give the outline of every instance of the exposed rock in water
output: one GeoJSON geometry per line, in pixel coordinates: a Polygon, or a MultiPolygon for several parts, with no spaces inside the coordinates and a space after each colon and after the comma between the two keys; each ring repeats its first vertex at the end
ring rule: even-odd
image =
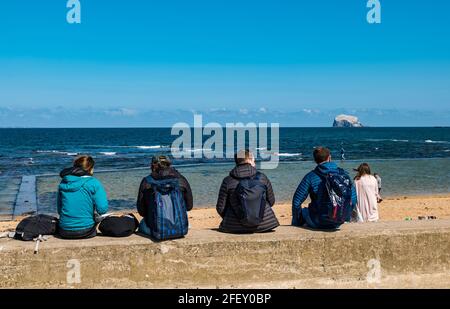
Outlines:
{"type": "Polygon", "coordinates": [[[333,124],[333,127],[363,127],[363,125],[359,122],[357,117],[354,116],[341,114],[336,117],[333,124]]]}

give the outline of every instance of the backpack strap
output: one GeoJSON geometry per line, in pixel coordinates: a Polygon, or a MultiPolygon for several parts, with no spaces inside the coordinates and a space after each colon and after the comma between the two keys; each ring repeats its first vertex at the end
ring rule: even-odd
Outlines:
{"type": "Polygon", "coordinates": [[[165,187],[170,186],[175,189],[180,189],[180,179],[176,177],[157,180],[150,176],[150,175],[145,178],[148,185],[154,190],[158,190],[165,187]]]}
{"type": "Polygon", "coordinates": [[[344,175],[348,176],[348,173],[342,168],[338,167],[337,169],[337,173],[329,173],[325,175],[324,175],[320,173],[315,169],[313,171],[315,174],[321,178],[325,178],[329,175],[336,175],[336,174],[340,175],[344,175]]]}
{"type": "Polygon", "coordinates": [[[229,175],[234,179],[239,181],[242,180],[260,180],[262,175],[262,173],[258,171],[257,171],[255,175],[250,177],[240,178],[236,177],[232,175],[229,175]]]}
{"type": "Polygon", "coordinates": [[[324,175],[320,173],[314,169],[312,172],[318,176],[319,178],[324,179],[325,177],[325,180],[328,175],[329,174],[325,175],[324,175]]]}
{"type": "Polygon", "coordinates": [[[267,191],[267,184],[262,181],[261,179],[263,175],[264,174],[258,171],[257,172],[253,178],[250,179],[258,181],[260,185],[265,187],[266,193],[267,191]]]}
{"type": "Polygon", "coordinates": [[[348,172],[341,168],[338,168],[338,171],[339,175],[344,176],[349,179],[351,183],[353,182],[348,172]]]}
{"type": "Polygon", "coordinates": [[[338,173],[342,175],[347,175],[347,172],[342,168],[338,167],[338,173]]]}
{"type": "Polygon", "coordinates": [[[150,175],[145,178],[147,183],[153,191],[156,191],[158,186],[158,184],[157,180],[156,180],[150,175]]]}
{"type": "Polygon", "coordinates": [[[154,179],[150,174],[149,176],[145,177],[147,183],[151,185],[154,184],[155,180],[154,179]]]}

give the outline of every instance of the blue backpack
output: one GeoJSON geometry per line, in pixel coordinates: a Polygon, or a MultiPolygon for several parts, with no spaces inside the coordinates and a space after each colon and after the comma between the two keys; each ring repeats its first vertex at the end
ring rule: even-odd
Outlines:
{"type": "Polygon", "coordinates": [[[179,185],[179,180],[175,178],[156,180],[149,176],[145,179],[153,190],[153,195],[150,199],[149,211],[149,215],[146,219],[146,223],[150,230],[150,235],[157,240],[165,240],[183,237],[188,233],[188,217],[184,197],[179,185]]]}
{"type": "Polygon", "coordinates": [[[324,226],[338,226],[350,220],[354,206],[352,202],[352,181],[348,174],[343,169],[339,168],[337,173],[330,173],[324,176],[318,174],[324,181],[323,191],[325,190],[324,194],[321,195],[322,199],[319,203],[319,205],[326,205],[327,209],[326,213],[324,212],[320,217],[320,223],[324,226]]]}

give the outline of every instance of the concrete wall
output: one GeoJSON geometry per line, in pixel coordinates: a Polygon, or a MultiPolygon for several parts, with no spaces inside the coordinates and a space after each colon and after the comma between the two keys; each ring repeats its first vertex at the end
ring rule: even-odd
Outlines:
{"type": "MultiPolygon", "coordinates": [[[[42,243],[38,255],[33,254],[34,243],[28,243],[11,240],[0,240],[0,287],[112,287],[171,287],[271,287],[340,287],[351,281],[351,286],[367,286],[366,276],[379,260],[381,267],[381,282],[368,285],[388,287],[405,286],[424,287],[428,285],[450,288],[450,221],[416,221],[367,224],[347,224],[340,231],[331,233],[312,231],[291,227],[280,227],[276,232],[257,235],[226,235],[212,230],[192,230],[187,238],[161,243],[155,243],[148,239],[137,235],[123,239],[116,239],[99,237],[90,240],[76,241],[66,241],[54,238],[42,243]],[[73,258],[80,262],[81,284],[67,284],[68,271],[70,278],[73,258]]],[[[374,269],[369,277],[376,280],[377,273],[374,269]]]]}

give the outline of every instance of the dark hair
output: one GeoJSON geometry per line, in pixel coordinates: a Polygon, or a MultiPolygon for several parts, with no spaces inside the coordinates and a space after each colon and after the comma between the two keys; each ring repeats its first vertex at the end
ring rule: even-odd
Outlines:
{"type": "Polygon", "coordinates": [[[320,164],[326,161],[327,161],[330,156],[330,151],[328,148],[324,147],[318,147],[314,149],[313,155],[314,159],[317,164],[320,164]]]}
{"type": "Polygon", "coordinates": [[[237,152],[234,156],[234,158],[236,165],[241,165],[247,163],[249,159],[253,156],[251,151],[247,149],[245,149],[237,152]]]}
{"type": "Polygon", "coordinates": [[[371,175],[371,173],[370,166],[366,163],[362,163],[357,169],[357,174],[355,178],[356,179],[360,179],[362,176],[367,175],[371,175]]]}
{"type": "Polygon", "coordinates": [[[89,173],[92,173],[92,171],[95,165],[95,163],[94,159],[90,156],[86,155],[84,155],[77,157],[74,161],[73,166],[79,168],[80,168],[89,173]]]}
{"type": "Polygon", "coordinates": [[[152,159],[151,166],[153,171],[157,171],[170,167],[172,163],[171,162],[169,158],[166,156],[162,155],[160,156],[153,156],[152,159]]]}

